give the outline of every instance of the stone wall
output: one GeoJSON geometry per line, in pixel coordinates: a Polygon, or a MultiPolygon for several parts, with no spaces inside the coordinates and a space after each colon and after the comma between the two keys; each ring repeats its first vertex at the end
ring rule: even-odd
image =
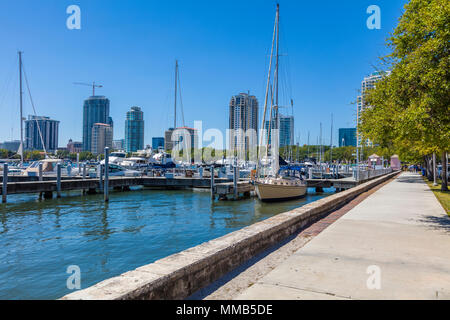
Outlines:
{"type": "Polygon", "coordinates": [[[106,280],[88,288],[64,296],[62,300],[89,299],[183,299],[213,282],[259,253],[291,235],[304,226],[319,219],[324,215],[347,203],[360,194],[389,179],[399,173],[395,172],[370,181],[343,192],[332,195],[288,212],[282,213],[221,237],[159,260],[155,262],[106,280]]]}

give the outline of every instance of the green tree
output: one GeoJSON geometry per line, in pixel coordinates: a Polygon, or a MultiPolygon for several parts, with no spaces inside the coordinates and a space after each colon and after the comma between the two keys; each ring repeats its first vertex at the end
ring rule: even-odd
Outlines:
{"type": "MultiPolygon", "coordinates": [[[[369,105],[374,106],[362,114],[360,129],[363,137],[368,138],[385,149],[399,154],[402,159],[418,161],[433,153],[442,155],[443,168],[446,168],[446,154],[450,148],[450,30],[450,2],[446,0],[411,0],[405,6],[405,10],[387,44],[392,52],[381,60],[391,70],[391,74],[378,83],[375,89],[370,91],[367,100],[369,105]]],[[[443,179],[441,190],[448,191],[447,180],[443,179]]]]}

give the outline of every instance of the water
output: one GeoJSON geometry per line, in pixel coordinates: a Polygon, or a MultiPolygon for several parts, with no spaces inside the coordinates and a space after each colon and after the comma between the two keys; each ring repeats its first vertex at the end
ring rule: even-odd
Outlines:
{"type": "Polygon", "coordinates": [[[308,189],[309,194],[303,199],[279,203],[262,203],[256,198],[239,201],[216,201],[212,204],[209,191],[170,191],[136,190],[129,192],[110,192],[110,203],[104,203],[101,195],[81,196],[79,192],[64,193],[61,199],[38,201],[36,194],[28,195],[13,195],[8,197],[8,204],[0,204],[0,299],[55,299],[71,292],[67,287],[66,282],[70,274],[66,273],[68,265],[78,265],[81,270],[81,285],[82,289],[101,281],[226,234],[265,219],[329,195],[334,189],[326,189],[324,194],[314,194],[314,189],[308,189]]]}

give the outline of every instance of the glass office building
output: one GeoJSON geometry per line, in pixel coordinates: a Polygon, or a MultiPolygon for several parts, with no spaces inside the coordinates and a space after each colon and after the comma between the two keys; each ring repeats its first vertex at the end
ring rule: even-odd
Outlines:
{"type": "Polygon", "coordinates": [[[108,124],[113,129],[113,123],[112,119],[109,115],[110,109],[110,100],[103,96],[92,96],[84,101],[83,112],[83,151],[92,151],[92,131],[94,124],[99,123],[108,124]]]}
{"type": "MultiPolygon", "coordinates": [[[[279,148],[289,146],[294,144],[294,116],[287,116],[279,115],[279,148]]],[[[270,130],[276,129],[275,120],[272,120],[271,126],[270,121],[266,121],[265,124],[266,135],[267,135],[269,140],[269,144],[271,144],[271,134],[266,132],[269,130],[269,125],[270,125],[270,130]]]]}
{"type": "Polygon", "coordinates": [[[164,137],[153,137],[152,140],[152,149],[154,150],[158,150],[158,148],[164,148],[164,145],[165,141],[164,137]]]}
{"type": "Polygon", "coordinates": [[[339,147],[348,146],[352,146],[356,147],[357,143],[356,136],[356,128],[339,128],[339,147]]]}
{"type": "Polygon", "coordinates": [[[140,107],[133,106],[131,110],[127,112],[126,116],[125,127],[125,152],[135,152],[139,150],[144,150],[144,126],[143,113],[140,107]]]}

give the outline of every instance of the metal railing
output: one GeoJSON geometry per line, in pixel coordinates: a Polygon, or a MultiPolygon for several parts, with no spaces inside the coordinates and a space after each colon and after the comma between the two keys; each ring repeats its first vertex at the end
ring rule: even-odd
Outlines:
{"type": "Polygon", "coordinates": [[[354,170],[353,173],[353,178],[357,181],[363,181],[367,180],[393,172],[393,168],[382,168],[384,169],[366,170],[354,170]]]}

